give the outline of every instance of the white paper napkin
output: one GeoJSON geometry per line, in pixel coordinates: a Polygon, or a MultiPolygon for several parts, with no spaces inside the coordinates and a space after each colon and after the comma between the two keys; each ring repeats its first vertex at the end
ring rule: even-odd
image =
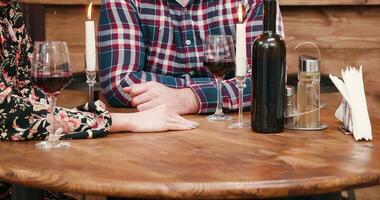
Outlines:
{"type": "Polygon", "coordinates": [[[359,70],[353,67],[347,67],[346,70],[342,70],[342,75],[343,81],[337,77],[330,74],[330,78],[339,91],[342,95],[347,105],[344,103],[341,104],[335,114],[336,117],[343,122],[349,120],[346,124],[349,131],[352,132],[354,137],[356,141],[363,140],[372,140],[372,130],[369,116],[367,106],[366,100],[363,80],[362,67],[359,68],[359,70]],[[351,115],[347,114],[350,110],[351,115]]]}

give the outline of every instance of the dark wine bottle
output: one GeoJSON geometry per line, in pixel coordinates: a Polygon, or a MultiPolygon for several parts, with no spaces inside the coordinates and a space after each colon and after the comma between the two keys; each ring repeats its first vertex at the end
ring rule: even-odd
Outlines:
{"type": "Polygon", "coordinates": [[[251,122],[252,130],[259,133],[278,133],[283,131],[284,125],[284,112],[285,90],[286,58],[286,48],[285,43],[282,37],[276,33],[277,11],[277,0],[264,0],[264,17],[263,22],[264,28],[263,32],[255,41],[253,45],[252,65],[252,115],[251,122]]]}

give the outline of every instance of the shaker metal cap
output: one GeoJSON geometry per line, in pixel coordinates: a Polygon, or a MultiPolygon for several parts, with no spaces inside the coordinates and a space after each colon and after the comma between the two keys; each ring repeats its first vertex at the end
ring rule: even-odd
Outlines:
{"type": "Polygon", "coordinates": [[[305,55],[301,55],[300,57],[299,55],[299,70],[303,72],[319,72],[320,70],[320,60],[317,58],[305,55]]]}

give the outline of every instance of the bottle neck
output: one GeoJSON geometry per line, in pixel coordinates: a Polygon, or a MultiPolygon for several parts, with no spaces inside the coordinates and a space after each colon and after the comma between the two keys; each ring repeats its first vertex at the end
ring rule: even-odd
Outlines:
{"type": "Polygon", "coordinates": [[[263,21],[264,25],[264,32],[266,32],[272,34],[276,34],[277,10],[277,0],[264,0],[264,17],[263,21]]]}

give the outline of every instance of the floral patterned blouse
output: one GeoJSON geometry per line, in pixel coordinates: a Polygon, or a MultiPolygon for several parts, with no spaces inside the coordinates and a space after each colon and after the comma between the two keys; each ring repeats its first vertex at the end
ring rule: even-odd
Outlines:
{"type": "MultiPolygon", "coordinates": [[[[5,141],[36,140],[42,140],[46,138],[51,125],[46,117],[49,112],[50,107],[47,102],[47,98],[44,92],[36,87],[32,84],[30,75],[31,65],[30,58],[33,50],[31,40],[25,29],[24,21],[19,3],[15,0],[0,0],[0,67],[2,72],[0,76],[0,140],[5,141]]],[[[98,101],[90,105],[88,104],[74,109],[56,108],[56,113],[55,126],[63,129],[62,138],[67,139],[74,139],[93,138],[105,136],[111,124],[111,119],[102,102],[98,101]]]]}

